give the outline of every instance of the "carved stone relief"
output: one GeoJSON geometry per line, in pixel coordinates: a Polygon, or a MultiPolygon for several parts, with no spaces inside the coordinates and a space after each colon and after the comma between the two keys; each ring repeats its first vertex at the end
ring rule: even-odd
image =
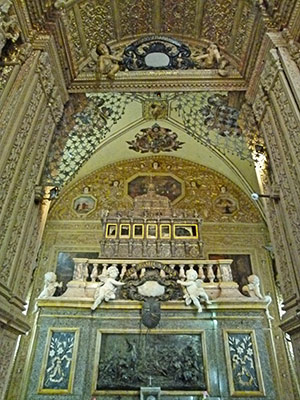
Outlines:
{"type": "Polygon", "coordinates": [[[3,398],[7,388],[9,375],[10,369],[11,371],[13,356],[17,342],[17,336],[7,331],[1,327],[0,339],[1,341],[0,367],[0,398],[3,398]]]}
{"type": "MultiPolygon", "coordinates": [[[[170,157],[157,157],[156,161],[159,166],[159,174],[163,174],[168,175],[169,171],[185,182],[186,190],[185,197],[174,206],[181,209],[196,210],[198,214],[202,215],[205,221],[220,221],[220,213],[222,221],[259,222],[260,218],[258,212],[255,208],[250,199],[225,178],[213,171],[195,164],[183,160],[170,157]],[[229,212],[222,212],[215,212],[215,202],[220,195],[222,186],[226,188],[226,199],[232,203],[229,212]]],[[[129,197],[125,196],[125,181],[130,179],[137,172],[144,171],[155,176],[158,172],[152,168],[153,160],[143,159],[139,160],[135,159],[127,162],[122,162],[108,166],[91,175],[70,188],[62,195],[60,200],[54,206],[50,212],[50,219],[75,219],[76,217],[72,210],[72,200],[81,194],[83,187],[87,186],[91,188],[91,194],[98,200],[95,211],[85,216],[85,218],[90,220],[100,218],[101,209],[129,209],[133,206],[129,197]]]]}

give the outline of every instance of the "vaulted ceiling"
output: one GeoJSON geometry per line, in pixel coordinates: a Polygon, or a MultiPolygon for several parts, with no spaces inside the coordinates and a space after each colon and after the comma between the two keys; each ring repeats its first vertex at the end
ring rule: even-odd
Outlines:
{"type": "Polygon", "coordinates": [[[24,37],[30,35],[38,47],[43,34],[49,33],[53,36],[67,87],[72,92],[81,92],[103,90],[133,91],[154,90],[159,86],[160,90],[183,89],[188,86],[195,90],[204,90],[212,87],[216,90],[222,87],[228,90],[246,90],[265,32],[290,26],[291,32],[299,34],[299,28],[295,28],[296,20],[290,17],[296,7],[296,0],[151,0],[26,0],[18,12],[23,22],[24,37]],[[210,70],[204,69],[191,72],[179,70],[148,74],[146,78],[144,72],[121,71],[114,82],[97,77],[92,55],[99,43],[108,43],[113,52],[121,53],[127,45],[141,38],[155,35],[176,39],[187,45],[192,53],[213,43],[217,45],[222,56],[226,58],[231,67],[226,78],[222,77],[210,70]]]}
{"type": "MultiPolygon", "coordinates": [[[[16,10],[22,26],[23,40],[30,41],[35,49],[42,49],[45,36],[51,37],[53,72],[70,96],[63,118],[54,135],[52,147],[49,154],[47,177],[62,185],[71,180],[80,178],[106,164],[140,156],[129,148],[127,142],[132,141],[141,129],[150,129],[157,121],[160,127],[176,132],[179,140],[186,144],[175,154],[179,157],[201,163],[224,174],[247,192],[258,187],[243,133],[234,131],[233,127],[237,125],[238,113],[255,69],[265,33],[288,27],[293,38],[298,41],[300,36],[296,18],[299,13],[297,0],[87,0],[28,0],[17,4],[16,10]],[[192,61],[189,67],[183,66],[182,58],[178,58],[176,68],[151,68],[130,70],[124,61],[124,50],[128,47],[151,39],[155,41],[166,40],[188,49],[188,56],[192,61]],[[112,55],[121,57],[120,69],[112,79],[99,73],[99,60],[96,49],[98,45],[104,43],[110,47],[112,55]],[[149,101],[155,102],[155,98],[149,99],[149,94],[161,96],[160,101],[167,97],[167,113],[159,116],[146,117],[145,108],[149,101]],[[216,45],[221,59],[224,63],[222,68],[216,58],[212,64],[196,62],[207,53],[210,45],[216,45]],[[223,97],[225,103],[211,112],[209,101],[210,95],[223,97]],[[208,122],[206,112],[214,115],[208,122]],[[189,99],[186,93],[195,93],[189,99]],[[60,71],[55,67],[60,64],[60,71]]],[[[163,50],[168,52],[172,45],[167,44],[163,50]]]]}

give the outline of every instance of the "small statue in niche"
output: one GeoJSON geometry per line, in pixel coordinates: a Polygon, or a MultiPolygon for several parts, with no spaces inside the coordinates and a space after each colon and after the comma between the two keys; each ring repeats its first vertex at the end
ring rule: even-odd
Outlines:
{"type": "Polygon", "coordinates": [[[13,4],[11,0],[2,0],[0,3],[0,57],[2,52],[2,51],[5,46],[7,41],[10,40],[14,43],[16,42],[20,35],[20,30],[17,19],[16,15],[12,15],[12,4],[13,4]]]}
{"type": "MultiPolygon", "coordinates": [[[[44,276],[44,287],[37,299],[45,299],[53,296],[57,287],[61,288],[62,286],[62,282],[58,283],[56,274],[53,272],[47,272],[44,276]]],[[[38,308],[37,303],[34,308],[33,313],[37,312],[38,308]]]]}
{"type": "Polygon", "coordinates": [[[219,75],[223,76],[227,76],[228,75],[228,71],[226,69],[228,62],[225,58],[221,56],[219,49],[217,45],[213,43],[211,43],[206,49],[204,53],[199,55],[194,56],[194,60],[197,62],[200,67],[208,69],[211,69],[217,66],[219,75]]]}
{"type": "Polygon", "coordinates": [[[267,295],[263,296],[260,290],[260,279],[257,275],[253,274],[249,275],[247,279],[249,283],[248,284],[248,285],[243,286],[242,291],[244,294],[250,297],[254,298],[256,297],[267,302],[266,314],[269,319],[274,319],[270,314],[268,309],[272,301],[271,295],[267,295]]]}
{"type": "Polygon", "coordinates": [[[192,302],[197,308],[198,312],[202,312],[202,307],[199,298],[203,300],[208,304],[212,304],[207,294],[202,286],[203,280],[198,279],[198,273],[194,270],[188,270],[186,273],[187,280],[185,281],[177,280],[177,283],[186,288],[186,292],[184,295],[186,305],[190,305],[192,302]]]}
{"type": "Polygon", "coordinates": [[[107,269],[106,275],[100,275],[100,281],[98,288],[97,288],[94,296],[95,300],[91,308],[94,311],[103,301],[103,300],[107,302],[116,298],[116,291],[118,287],[126,284],[115,280],[119,274],[118,267],[112,266],[107,269]]]}
{"type": "Polygon", "coordinates": [[[108,79],[114,80],[116,74],[120,68],[119,64],[122,60],[121,56],[116,55],[112,55],[109,46],[104,43],[100,43],[92,53],[92,57],[97,63],[97,69],[100,80],[102,75],[106,75],[108,79]]]}

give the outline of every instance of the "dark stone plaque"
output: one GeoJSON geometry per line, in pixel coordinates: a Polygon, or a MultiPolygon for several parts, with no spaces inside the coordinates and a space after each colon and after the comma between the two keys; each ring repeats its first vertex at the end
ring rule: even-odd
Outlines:
{"type": "Polygon", "coordinates": [[[152,381],[153,386],[161,387],[162,390],[206,390],[207,386],[206,382],[203,358],[202,339],[201,335],[175,334],[107,334],[103,333],[101,339],[101,347],[96,390],[123,390],[138,389],[142,386],[148,385],[150,376],[152,381]]]}

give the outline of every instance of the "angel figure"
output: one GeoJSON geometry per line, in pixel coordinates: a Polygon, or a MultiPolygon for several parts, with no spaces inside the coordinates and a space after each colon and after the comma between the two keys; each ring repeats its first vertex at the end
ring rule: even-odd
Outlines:
{"type": "Polygon", "coordinates": [[[267,302],[266,309],[266,314],[269,319],[274,319],[270,314],[268,309],[271,303],[272,303],[272,299],[270,295],[267,295],[263,296],[260,290],[260,278],[256,275],[252,274],[247,277],[248,283],[249,284],[242,287],[242,292],[248,295],[253,298],[257,297],[258,298],[267,302]]]}
{"type": "Polygon", "coordinates": [[[228,72],[227,72],[225,68],[228,63],[221,55],[217,45],[213,43],[211,43],[206,50],[205,54],[199,55],[195,57],[194,57],[197,63],[198,62],[202,63],[203,60],[204,67],[208,69],[213,68],[215,64],[218,66],[218,73],[222,76],[226,76],[228,72]]]}
{"type": "Polygon", "coordinates": [[[207,294],[202,286],[203,280],[198,279],[198,273],[194,270],[188,270],[186,273],[187,280],[185,281],[178,280],[177,283],[186,288],[186,293],[184,297],[186,305],[190,305],[192,302],[197,308],[198,312],[202,312],[202,306],[201,306],[199,298],[204,300],[208,304],[212,304],[207,294]]]}
{"type": "MultiPolygon", "coordinates": [[[[45,299],[53,296],[57,287],[62,287],[62,282],[58,283],[56,274],[53,272],[47,272],[44,276],[44,287],[37,299],[45,299]]],[[[38,308],[37,304],[36,303],[34,308],[33,313],[37,312],[38,308]]]]}
{"type": "Polygon", "coordinates": [[[91,308],[93,311],[101,304],[103,300],[107,302],[116,298],[115,294],[118,286],[126,284],[115,280],[119,274],[118,268],[114,266],[110,266],[107,270],[106,274],[100,275],[100,281],[98,288],[97,288],[94,296],[95,300],[91,308]]]}
{"type": "Polygon", "coordinates": [[[97,62],[97,69],[100,80],[102,75],[106,75],[111,80],[115,79],[116,74],[120,68],[119,64],[122,60],[121,56],[116,55],[112,55],[109,46],[104,43],[99,43],[91,55],[93,59],[97,62]]]}

